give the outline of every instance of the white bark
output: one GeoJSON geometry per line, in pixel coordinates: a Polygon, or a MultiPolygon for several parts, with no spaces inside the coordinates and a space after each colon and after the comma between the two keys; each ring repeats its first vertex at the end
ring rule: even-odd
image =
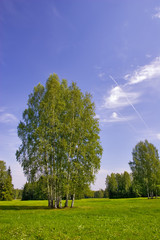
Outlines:
{"type": "Polygon", "coordinates": [[[72,199],[71,207],[72,209],[74,205],[75,195],[75,194],[73,194],[72,199]]]}
{"type": "Polygon", "coordinates": [[[68,207],[68,194],[66,194],[66,198],[65,207],[68,207]]]}

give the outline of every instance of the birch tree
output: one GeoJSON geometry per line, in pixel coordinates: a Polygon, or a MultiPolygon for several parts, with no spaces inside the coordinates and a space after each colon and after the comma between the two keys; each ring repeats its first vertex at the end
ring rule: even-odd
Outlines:
{"type": "Polygon", "coordinates": [[[100,166],[100,160],[102,153],[102,149],[99,136],[99,124],[97,119],[95,119],[95,107],[90,94],[83,94],[76,84],[72,83],[70,87],[65,79],[60,81],[57,75],[53,74],[48,79],[45,87],[39,84],[36,88],[35,86],[33,93],[29,96],[28,107],[23,114],[23,119],[18,126],[18,135],[21,139],[22,143],[16,153],[17,159],[21,164],[30,181],[42,175],[46,177],[47,181],[48,195],[48,207],[61,208],[62,204],[61,205],[62,196],[66,196],[66,201],[65,206],[68,207],[68,199],[72,194],[72,208],[74,203],[75,195],[79,188],[94,182],[94,177],[100,166]]]}
{"type": "Polygon", "coordinates": [[[159,184],[160,178],[160,163],[159,158],[158,151],[154,145],[145,140],[144,142],[139,142],[135,147],[132,152],[133,160],[129,162],[130,167],[132,171],[133,179],[136,185],[137,185],[141,192],[143,194],[147,193],[148,197],[153,197],[154,193],[155,195],[157,190],[157,185],[159,184]]]}
{"type": "Polygon", "coordinates": [[[40,144],[40,133],[38,130],[40,122],[40,103],[42,99],[44,91],[44,87],[40,84],[39,84],[35,87],[34,88],[33,93],[30,94],[28,99],[27,108],[24,110],[22,118],[24,119],[20,122],[17,129],[18,129],[18,135],[21,141],[21,144],[16,152],[16,157],[18,162],[20,162],[25,174],[28,178],[29,181],[33,181],[36,177],[41,171],[41,161],[42,157],[39,150],[40,144]]]}

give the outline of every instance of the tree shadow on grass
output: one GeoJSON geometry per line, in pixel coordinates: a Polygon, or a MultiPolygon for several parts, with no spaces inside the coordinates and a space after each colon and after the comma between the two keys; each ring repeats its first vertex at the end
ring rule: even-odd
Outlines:
{"type": "Polygon", "coordinates": [[[22,206],[8,205],[0,205],[0,210],[50,210],[52,209],[46,206],[24,206],[26,205],[22,206]]]}
{"type": "Polygon", "coordinates": [[[76,207],[71,208],[69,207],[65,207],[54,209],[56,208],[50,208],[47,206],[33,206],[29,205],[31,206],[25,205],[0,205],[0,210],[60,210],[64,209],[67,210],[75,208],[78,208],[76,207]]]}

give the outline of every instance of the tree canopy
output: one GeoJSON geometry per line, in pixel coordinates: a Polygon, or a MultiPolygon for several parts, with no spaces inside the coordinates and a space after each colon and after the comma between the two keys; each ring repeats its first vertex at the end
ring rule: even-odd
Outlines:
{"type": "Polygon", "coordinates": [[[158,185],[160,181],[160,163],[159,158],[158,151],[154,145],[145,140],[144,142],[140,141],[135,147],[132,152],[133,160],[129,162],[130,167],[132,171],[133,179],[135,183],[138,192],[143,196],[147,194],[149,199],[149,197],[153,197],[153,195],[157,195],[158,185]]]}
{"type": "Polygon", "coordinates": [[[133,189],[133,184],[131,174],[127,173],[129,172],[124,171],[124,173],[111,173],[111,175],[107,175],[106,180],[106,190],[108,194],[109,198],[118,198],[135,197],[136,195],[136,194],[133,189]]]}
{"type": "Polygon", "coordinates": [[[5,162],[1,160],[0,161],[0,200],[8,200],[6,201],[12,200],[13,196],[13,188],[11,172],[10,166],[7,170],[5,162]]]}
{"type": "Polygon", "coordinates": [[[46,177],[48,192],[48,203],[50,207],[61,207],[61,200],[63,195],[65,194],[66,200],[66,206],[68,206],[68,199],[70,194],[72,197],[72,207],[73,205],[76,191],[80,190],[94,181],[95,175],[100,167],[100,161],[102,153],[102,148],[100,142],[99,132],[100,132],[98,119],[95,118],[95,106],[89,93],[83,94],[74,81],[69,87],[66,80],[59,81],[58,75],[54,74],[49,76],[47,81],[45,87],[40,84],[37,85],[29,96],[27,107],[23,113],[23,119],[18,126],[18,135],[21,140],[21,144],[16,153],[17,160],[21,163],[22,167],[30,182],[39,179],[40,175],[46,177]]]}

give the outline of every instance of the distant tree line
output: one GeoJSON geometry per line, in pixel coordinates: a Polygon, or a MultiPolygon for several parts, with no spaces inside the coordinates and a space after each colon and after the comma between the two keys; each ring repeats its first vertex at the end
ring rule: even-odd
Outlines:
{"type": "Polygon", "coordinates": [[[135,194],[132,180],[132,177],[129,173],[125,171],[125,172],[121,174],[119,173],[111,173],[111,175],[107,175],[106,182],[106,188],[108,195],[109,198],[121,198],[136,197],[136,192],[135,194]]]}
{"type": "MultiPolygon", "coordinates": [[[[131,174],[124,170],[124,173],[112,173],[106,177],[106,190],[101,189],[96,191],[91,190],[89,184],[79,184],[79,188],[76,188],[75,192],[77,199],[86,198],[120,198],[145,197],[152,198],[160,195],[160,162],[158,152],[154,145],[145,140],[138,143],[133,150],[132,155],[132,161],[129,162],[129,166],[131,167],[131,174]]],[[[48,199],[47,178],[46,176],[40,176],[37,181],[27,182],[24,186],[23,190],[17,189],[13,189],[11,170],[9,166],[8,170],[4,161],[0,161],[0,200],[10,200],[14,199],[31,200],[43,200],[48,199]]],[[[65,190],[62,194],[62,199],[66,200],[65,190]]],[[[68,199],[72,199],[72,193],[69,192],[68,199]]]]}
{"type": "MultiPolygon", "coordinates": [[[[78,199],[83,198],[120,198],[145,197],[151,197],[160,195],[160,163],[157,149],[153,145],[146,140],[143,142],[139,142],[133,150],[132,154],[133,160],[129,162],[132,171],[133,172],[129,173],[125,170],[124,173],[112,173],[106,177],[106,190],[101,189],[97,191],[94,191],[90,189],[89,185],[81,186],[77,189],[76,194],[78,199]]],[[[22,199],[24,200],[43,199],[47,199],[47,182],[45,177],[41,177],[37,182],[30,183],[26,183],[23,190],[22,199]]],[[[61,199],[65,199],[65,194],[63,194],[61,199]]],[[[71,199],[73,195],[69,194],[69,199],[71,199]]]]}
{"type": "Polygon", "coordinates": [[[47,186],[47,181],[45,177],[41,176],[39,180],[34,182],[27,182],[24,186],[22,194],[22,200],[46,200],[48,199],[47,186]]]}
{"type": "MultiPolygon", "coordinates": [[[[30,183],[28,182],[25,183],[22,193],[22,200],[46,200],[48,199],[47,190],[47,183],[45,177],[40,177],[40,179],[38,181],[30,183]]],[[[84,187],[76,192],[77,199],[88,198],[104,198],[108,197],[108,195],[107,191],[102,189],[95,191],[91,190],[89,186],[90,185],[86,185],[84,189],[84,187]]],[[[63,200],[66,200],[65,193],[62,197],[63,200]]],[[[72,195],[70,193],[69,198],[70,199],[72,199],[72,195]]]]}
{"type": "Polygon", "coordinates": [[[1,160],[0,163],[0,199],[1,201],[5,200],[9,201],[13,199],[13,188],[11,172],[10,166],[7,170],[5,162],[1,160]]]}
{"type": "Polygon", "coordinates": [[[11,171],[10,167],[6,168],[6,163],[4,161],[0,160],[0,201],[11,201],[13,199],[22,199],[22,189],[14,189],[12,182],[12,178],[11,171]]]}
{"type": "Polygon", "coordinates": [[[13,189],[13,199],[22,199],[22,194],[23,190],[21,189],[15,188],[17,189],[13,189]]]}
{"type": "MultiPolygon", "coordinates": [[[[47,200],[48,198],[47,183],[47,179],[45,176],[41,176],[38,181],[32,182],[26,182],[23,188],[22,195],[22,200],[47,200]]],[[[77,189],[77,191],[75,193],[77,197],[77,199],[79,199],[83,198],[87,196],[88,197],[94,197],[94,192],[91,190],[90,189],[89,185],[85,184],[87,185],[83,185],[83,188],[77,189]]],[[[66,200],[66,198],[65,191],[62,195],[62,200],[66,200]]],[[[69,200],[72,199],[72,194],[69,194],[68,198],[69,200]]]]}
{"type": "Polygon", "coordinates": [[[131,169],[132,173],[125,172],[121,174],[117,173],[112,173],[111,175],[107,175],[106,182],[106,190],[108,193],[109,198],[137,197],[139,196],[151,198],[156,197],[160,194],[160,162],[158,152],[154,145],[145,140],[144,142],[140,141],[133,150],[132,154],[133,160],[128,163],[131,169]]]}

